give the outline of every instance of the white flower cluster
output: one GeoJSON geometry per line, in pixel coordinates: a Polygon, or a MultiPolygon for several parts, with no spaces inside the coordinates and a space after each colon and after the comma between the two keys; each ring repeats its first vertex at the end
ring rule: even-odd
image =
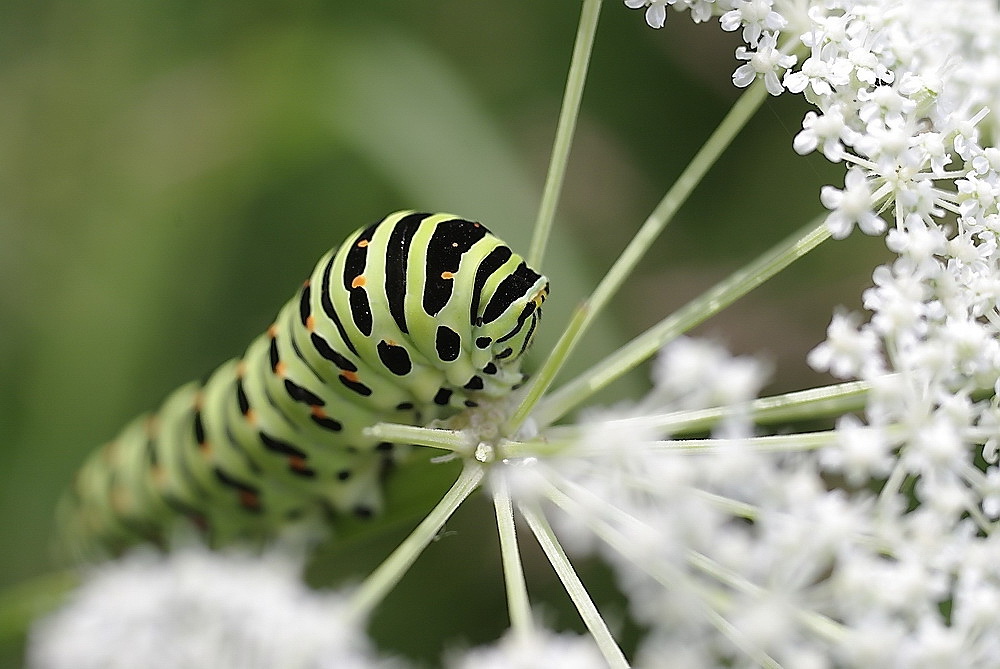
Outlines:
{"type": "Polygon", "coordinates": [[[849,483],[865,484],[916,456],[891,457],[892,446],[884,431],[845,419],[842,429],[825,440],[826,450],[809,450],[808,435],[756,436],[745,408],[764,383],[765,367],[751,358],[729,358],[719,346],[681,338],[664,349],[654,370],[655,388],[642,402],[591,416],[573,427],[551,429],[549,437],[557,440],[577,431],[576,447],[551,458],[525,458],[493,469],[520,502],[545,501],[557,536],[575,552],[596,552],[614,570],[632,616],[646,631],[633,659],[637,668],[757,666],[777,668],[992,666],[1000,653],[1000,558],[998,536],[972,518],[986,514],[964,505],[971,499],[940,488],[951,475],[940,463],[965,461],[963,474],[990,490],[989,512],[1000,511],[1000,475],[982,473],[971,464],[975,455],[944,428],[924,435],[923,472],[915,492],[889,482],[880,494],[849,483]],[[662,433],[673,417],[718,405],[722,397],[732,408],[709,439],[665,439],[662,433]],[[830,487],[833,469],[844,471],[847,485],[830,487]],[[925,484],[941,497],[926,499],[918,490],[925,484]]]}
{"type": "MultiPolygon", "coordinates": [[[[830,211],[827,223],[834,238],[845,238],[856,226],[865,234],[882,235],[896,259],[874,271],[874,285],[862,297],[867,314],[835,313],[825,341],[810,354],[809,364],[842,378],[864,380],[870,387],[864,418],[841,417],[835,439],[815,456],[768,458],[741,452],[758,470],[743,471],[737,494],[704,487],[704,472],[676,454],[666,486],[696,484],[687,494],[668,494],[680,511],[668,520],[641,520],[670,541],[655,541],[661,554],[695,551],[684,559],[721,581],[730,578],[728,597],[703,584],[680,586],[681,557],[671,560],[670,597],[640,579],[632,592],[650,599],[645,622],[669,621],[654,654],[694,653],[685,666],[712,666],[718,657],[692,650],[692,640],[727,638],[731,646],[766,667],[775,657],[788,666],[993,666],[1000,654],[1000,545],[997,540],[1000,515],[1000,264],[1000,148],[996,147],[1000,105],[1000,13],[995,2],[983,0],[718,0],[710,5],[724,29],[744,31],[734,82],[741,87],[762,76],[770,93],[801,93],[813,106],[793,144],[798,153],[821,152],[828,160],[847,164],[844,188],[824,187],[820,200],[830,211]],[[716,495],[750,504],[749,523],[741,525],[691,506],[719,500],[716,495]],[[713,633],[704,624],[680,633],[707,601],[715,603],[703,617],[720,616],[713,633]],[[702,519],[677,530],[682,512],[702,519]],[[695,532],[702,524],[712,541],[698,542],[695,532]]],[[[663,25],[656,4],[687,10],[693,3],[626,0],[628,7],[647,7],[647,23],[663,25]]],[[[725,459],[713,459],[710,467],[726,472],[725,459]]]]}
{"type": "Polygon", "coordinates": [[[300,580],[301,562],[283,553],[260,555],[215,553],[193,546],[166,556],[151,550],[138,552],[95,569],[66,606],[34,627],[28,654],[29,669],[177,669],[182,667],[224,669],[389,669],[397,663],[378,659],[368,646],[365,630],[347,617],[345,598],[335,594],[320,594],[307,589],[300,580]]]}
{"type": "Polygon", "coordinates": [[[493,470],[520,499],[545,499],[555,508],[549,513],[559,538],[576,551],[595,551],[611,566],[628,601],[631,616],[647,630],[634,658],[637,667],[783,666],[794,667],[832,667],[839,644],[850,632],[827,615],[838,614],[831,575],[843,553],[853,549],[867,558],[878,554],[867,542],[872,533],[869,500],[828,490],[814,458],[777,454],[756,445],[751,420],[739,408],[755,397],[766,379],[766,366],[751,358],[732,358],[716,344],[682,338],[665,347],[654,368],[654,390],[638,404],[592,415],[571,429],[580,431],[576,447],[554,458],[536,459],[493,470]],[[721,404],[733,407],[728,418],[717,425],[712,439],[672,440],[663,438],[663,426],[671,416],[721,404]]]}
{"type": "MultiPolygon", "coordinates": [[[[866,425],[853,418],[841,419],[839,443],[823,453],[824,463],[852,480],[887,477],[875,505],[876,535],[885,557],[869,556],[836,574],[845,592],[871,597],[869,611],[841,615],[858,626],[877,612],[870,634],[869,647],[882,648],[890,638],[907,666],[917,666],[922,656],[970,667],[996,663],[1000,623],[984,610],[1000,606],[1000,546],[996,540],[1000,411],[996,394],[1000,387],[1000,257],[998,253],[1000,150],[995,145],[1000,92],[997,71],[1000,19],[994,2],[886,3],[880,12],[846,12],[835,20],[837,34],[863,37],[876,85],[804,90],[818,111],[809,113],[795,146],[802,153],[819,147],[828,158],[850,164],[844,190],[824,189],[821,201],[832,210],[828,223],[836,237],[847,236],[855,224],[868,234],[882,233],[896,260],[874,270],[874,285],[862,297],[870,317],[838,312],[831,321],[827,340],[811,353],[810,364],[841,377],[867,380],[873,387],[866,409],[866,425]]],[[[823,31],[817,29],[811,58],[835,64],[851,56],[823,31]]]]}

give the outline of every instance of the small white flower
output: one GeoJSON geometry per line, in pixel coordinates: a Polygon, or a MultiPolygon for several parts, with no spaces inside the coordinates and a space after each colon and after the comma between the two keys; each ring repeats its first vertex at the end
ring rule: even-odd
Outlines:
{"type": "Polygon", "coordinates": [[[998,207],[997,203],[1000,196],[1000,182],[995,178],[982,178],[970,173],[966,178],[956,182],[958,190],[958,200],[962,215],[968,217],[976,217],[997,212],[998,207]]]}
{"type": "Polygon", "coordinates": [[[821,191],[821,203],[833,212],[827,217],[827,224],[834,238],[841,239],[847,237],[856,225],[866,234],[874,235],[884,232],[886,228],[886,222],[874,212],[875,202],[864,172],[859,169],[850,169],[845,176],[845,188],[841,190],[826,185],[821,191]]]}
{"type": "Polygon", "coordinates": [[[892,71],[880,60],[878,56],[866,47],[856,47],[850,49],[847,54],[847,59],[850,63],[851,73],[858,82],[867,86],[875,86],[881,83],[892,83],[895,77],[892,71]]]}
{"type": "Polygon", "coordinates": [[[907,350],[916,350],[916,343],[924,338],[927,333],[928,306],[924,301],[928,292],[921,276],[912,274],[905,263],[896,263],[891,267],[881,266],[876,268],[873,274],[874,287],[867,290],[862,294],[864,307],[874,312],[870,322],[873,329],[883,338],[905,335],[901,340],[896,342],[896,355],[905,354],[907,350]]]}
{"type": "Polygon", "coordinates": [[[870,480],[883,478],[889,474],[893,464],[892,453],[893,447],[881,428],[863,426],[858,418],[847,414],[838,421],[837,430],[839,438],[835,445],[824,449],[820,454],[820,463],[828,470],[842,473],[849,484],[853,486],[859,486],[870,480]]]}
{"type": "Polygon", "coordinates": [[[858,111],[858,118],[864,123],[872,128],[879,130],[886,126],[891,126],[897,128],[904,125],[905,120],[915,109],[916,103],[903,95],[895,88],[891,86],[877,86],[870,89],[862,89],[858,91],[857,98],[861,105],[858,111]]]}
{"type": "Polygon", "coordinates": [[[657,29],[662,28],[665,24],[667,14],[666,9],[668,5],[672,5],[677,0],[624,0],[627,7],[635,9],[646,8],[645,15],[645,20],[650,27],[657,29]]]}
{"type": "Polygon", "coordinates": [[[798,71],[789,71],[784,78],[784,85],[790,92],[797,93],[806,92],[807,99],[811,98],[813,93],[818,98],[830,96],[837,86],[843,86],[849,83],[849,75],[852,69],[852,63],[845,59],[827,56],[822,53],[824,49],[829,50],[828,46],[823,49],[814,49],[814,54],[804,62],[798,71]]]}
{"type": "Polygon", "coordinates": [[[759,41],[756,51],[751,51],[744,47],[738,47],[736,51],[736,59],[749,61],[735,70],[733,74],[733,82],[737,87],[744,88],[748,86],[759,76],[763,76],[766,88],[770,94],[776,96],[783,92],[780,76],[797,61],[795,56],[783,54],[777,47],[777,33],[768,32],[763,35],[759,41]]]}
{"type": "Polygon", "coordinates": [[[808,354],[807,361],[815,370],[828,372],[839,378],[853,378],[864,377],[885,370],[880,357],[879,342],[874,333],[867,329],[859,329],[860,317],[856,314],[847,313],[839,309],[834,315],[827,330],[827,338],[808,354]]]}
{"type": "Polygon", "coordinates": [[[844,143],[851,136],[851,132],[846,122],[842,106],[838,104],[831,107],[821,114],[814,111],[807,112],[802,123],[802,130],[794,137],[793,147],[797,153],[805,155],[821,147],[822,154],[832,162],[839,162],[844,154],[844,143]]]}
{"type": "Polygon", "coordinates": [[[742,26],[743,30],[742,34],[743,40],[752,46],[757,46],[765,32],[775,33],[785,27],[787,22],[784,16],[773,10],[773,0],[736,0],[734,8],[720,17],[720,24],[725,31],[735,31],[742,26]]]}

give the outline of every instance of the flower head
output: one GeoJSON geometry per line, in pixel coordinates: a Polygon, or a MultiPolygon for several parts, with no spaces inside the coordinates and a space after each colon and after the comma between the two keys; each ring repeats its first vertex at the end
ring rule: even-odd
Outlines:
{"type": "Polygon", "coordinates": [[[344,597],[311,591],[300,581],[301,561],[276,551],[259,557],[239,553],[219,554],[193,546],[166,556],[150,551],[139,551],[95,569],[67,606],[35,626],[29,650],[29,666],[35,669],[78,669],[210,667],[240,669],[284,667],[341,669],[384,668],[398,665],[377,659],[368,646],[363,629],[347,615],[344,597]]]}

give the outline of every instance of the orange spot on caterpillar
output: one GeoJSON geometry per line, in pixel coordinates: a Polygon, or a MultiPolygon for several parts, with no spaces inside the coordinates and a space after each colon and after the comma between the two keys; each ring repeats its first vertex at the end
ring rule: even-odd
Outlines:
{"type": "Polygon", "coordinates": [[[324,418],[327,416],[324,410],[320,406],[316,405],[310,405],[310,409],[311,415],[317,418],[324,418]]]}
{"type": "Polygon", "coordinates": [[[303,286],[306,287],[310,285],[310,279],[307,278],[303,283],[303,286]]]}
{"type": "Polygon", "coordinates": [[[210,458],[213,450],[211,444],[207,440],[198,444],[198,449],[201,455],[206,459],[210,458]]]}
{"type": "Polygon", "coordinates": [[[340,372],[340,376],[351,382],[357,383],[359,380],[357,375],[354,371],[343,370],[340,372]]]}
{"type": "Polygon", "coordinates": [[[287,366],[284,361],[279,361],[277,365],[275,366],[274,373],[283,379],[286,376],[287,366]]]}
{"type": "Polygon", "coordinates": [[[247,491],[239,491],[239,501],[242,506],[249,509],[257,509],[260,505],[259,498],[255,493],[247,491]]]}
{"type": "Polygon", "coordinates": [[[306,327],[309,332],[313,332],[315,328],[315,319],[313,315],[308,315],[306,322],[306,327]]]}
{"type": "Polygon", "coordinates": [[[351,284],[351,288],[356,288],[365,286],[366,282],[364,275],[357,275],[353,280],[351,284]]]}
{"type": "Polygon", "coordinates": [[[369,241],[364,239],[362,239],[357,243],[357,247],[361,248],[365,248],[369,245],[369,241]]]}
{"type": "Polygon", "coordinates": [[[278,331],[276,324],[272,324],[268,327],[267,332],[268,336],[273,339],[276,338],[278,331]]]}
{"type": "MultiPolygon", "coordinates": [[[[236,369],[236,374],[238,378],[244,377],[246,370],[246,365],[245,360],[241,359],[237,362],[236,369]]],[[[199,400],[198,408],[200,408],[200,402],[199,400]]]]}
{"type": "Polygon", "coordinates": [[[250,407],[244,415],[248,423],[252,424],[256,424],[256,415],[254,410],[250,407]]]}
{"type": "Polygon", "coordinates": [[[295,471],[301,472],[307,470],[308,468],[305,461],[302,457],[298,456],[290,456],[288,461],[291,469],[295,471]]]}
{"type": "Polygon", "coordinates": [[[445,271],[441,273],[441,278],[444,279],[449,280],[454,278],[454,273],[449,271],[445,271]]]}

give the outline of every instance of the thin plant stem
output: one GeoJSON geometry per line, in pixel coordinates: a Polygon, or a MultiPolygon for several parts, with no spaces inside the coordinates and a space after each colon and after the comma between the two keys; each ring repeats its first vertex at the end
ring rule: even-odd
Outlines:
{"type": "Polygon", "coordinates": [[[528,257],[529,264],[534,267],[541,266],[553,224],[556,209],[561,191],[580,107],[597,26],[602,0],[585,0],[582,9],[560,114],[545,184],[528,257]]]}
{"type": "Polygon", "coordinates": [[[867,381],[853,381],[760,398],[743,405],[714,407],[702,410],[682,411],[634,419],[625,419],[621,422],[641,422],[643,426],[664,429],[673,435],[705,431],[736,411],[742,412],[756,423],[762,425],[791,422],[803,419],[813,420],[830,416],[838,416],[863,409],[872,384],[867,381]]]}
{"type": "MultiPolygon", "coordinates": [[[[843,435],[836,430],[821,431],[749,437],[743,439],[719,438],[675,439],[648,442],[641,447],[650,451],[673,451],[679,453],[713,453],[733,448],[747,448],[759,452],[797,452],[814,451],[833,444],[843,435]]],[[[552,448],[546,449],[544,454],[557,453],[564,449],[571,449],[574,456],[586,457],[603,453],[604,445],[595,445],[591,448],[582,448],[578,440],[566,439],[560,434],[555,442],[544,442],[554,444],[552,448]]],[[[506,444],[502,454],[504,458],[529,457],[540,453],[538,440],[524,442],[510,442],[506,444]]],[[[858,428],[862,430],[876,430],[879,428],[858,428]]],[[[891,438],[894,434],[889,430],[887,435],[891,438]]]]}
{"type": "Polygon", "coordinates": [[[711,503],[716,509],[736,518],[740,518],[753,521],[759,517],[759,507],[745,502],[740,501],[701,489],[693,491],[697,496],[711,503]]]}
{"type": "Polygon", "coordinates": [[[518,549],[511,497],[505,480],[502,476],[497,478],[493,487],[493,497],[499,536],[509,615],[513,632],[521,636],[530,635],[534,629],[533,620],[520,554],[518,549]]]}
{"type": "Polygon", "coordinates": [[[455,430],[432,428],[402,424],[382,422],[364,429],[364,434],[380,440],[396,443],[419,445],[452,452],[465,456],[472,455],[475,445],[470,443],[467,434],[460,430],[455,430]]]}
{"type": "Polygon", "coordinates": [[[551,527],[540,512],[536,509],[525,504],[519,504],[518,509],[525,519],[580,615],[610,667],[620,669],[629,667],[629,663],[611,634],[604,620],[572,565],[551,527]]]}
{"type": "Polygon", "coordinates": [[[547,426],[594,393],[623,375],[654,354],[666,343],[706,320],[786,268],[830,237],[830,232],[824,221],[826,216],[821,214],[804,228],[787,238],[740,270],[734,273],[618,350],[573,380],[547,396],[539,405],[535,418],[539,427],[547,426]]]}
{"type": "Polygon", "coordinates": [[[479,485],[484,475],[483,469],[479,464],[467,463],[456,481],[440,501],[402,543],[365,579],[352,596],[349,609],[355,618],[364,620],[401,579],[424,549],[432,542],[446,522],[460,505],[479,485]]]}
{"type": "Polygon", "coordinates": [[[750,403],[750,414],[756,423],[763,424],[783,423],[796,420],[837,416],[864,409],[872,384],[868,381],[852,381],[767,397],[759,398],[750,403]]]}
{"type": "Polygon", "coordinates": [[[625,282],[639,261],[707,172],[749,120],[767,97],[763,83],[758,81],[743,94],[684,170],[638,231],[588,299],[579,306],[550,356],[529,383],[529,387],[516,411],[508,419],[503,427],[506,434],[514,434],[543,395],[595,317],[625,282]]]}
{"type": "MultiPolygon", "coordinates": [[[[708,431],[723,419],[734,414],[742,415],[760,425],[781,424],[803,419],[814,420],[863,410],[871,387],[871,381],[851,381],[837,384],[759,398],[744,404],[730,405],[646,415],[606,421],[610,425],[626,429],[632,426],[661,431],[674,436],[708,431]]],[[[552,428],[546,431],[547,440],[556,443],[573,443],[586,428],[580,425],[566,425],[552,428]]],[[[516,447],[509,447],[505,452],[506,457],[515,457],[518,452],[516,447]]]]}
{"type": "Polygon", "coordinates": [[[760,436],[743,439],[719,438],[677,440],[651,442],[647,447],[652,450],[662,450],[713,453],[734,449],[748,448],[756,452],[801,452],[817,450],[832,445],[842,438],[842,434],[835,430],[814,432],[760,436]]]}

